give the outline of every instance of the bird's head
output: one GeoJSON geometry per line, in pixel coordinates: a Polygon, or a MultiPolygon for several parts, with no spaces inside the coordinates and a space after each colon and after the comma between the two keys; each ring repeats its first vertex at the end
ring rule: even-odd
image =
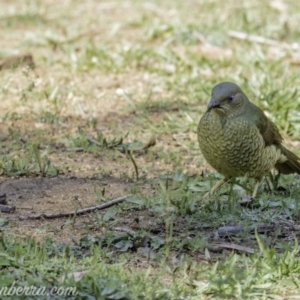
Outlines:
{"type": "Polygon", "coordinates": [[[228,116],[231,115],[235,115],[239,112],[241,112],[244,104],[249,101],[247,97],[239,87],[239,86],[233,83],[229,82],[223,82],[218,84],[213,88],[210,102],[208,104],[207,111],[215,110],[219,115],[224,115],[228,116]]]}

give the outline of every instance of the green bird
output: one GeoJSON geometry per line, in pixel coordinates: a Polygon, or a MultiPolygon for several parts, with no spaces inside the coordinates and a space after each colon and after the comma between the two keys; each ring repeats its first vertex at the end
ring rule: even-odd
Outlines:
{"type": "Polygon", "coordinates": [[[256,198],[258,188],[265,175],[273,168],[277,169],[279,173],[286,174],[296,173],[300,174],[300,158],[286,148],[282,144],[283,139],[275,124],[269,120],[262,110],[251,102],[238,85],[230,82],[223,82],[216,85],[213,89],[207,108],[198,125],[198,139],[200,148],[204,157],[211,166],[225,177],[211,189],[210,194],[212,194],[216,191],[226,182],[232,178],[241,177],[253,178],[257,181],[251,198],[256,198]]]}

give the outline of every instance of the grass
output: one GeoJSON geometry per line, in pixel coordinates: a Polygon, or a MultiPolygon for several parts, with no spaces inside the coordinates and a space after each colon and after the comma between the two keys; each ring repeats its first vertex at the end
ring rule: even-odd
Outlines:
{"type": "MultiPolygon", "coordinates": [[[[196,128],[209,100],[212,87],[220,81],[235,81],[254,103],[261,107],[282,133],[287,147],[299,155],[300,114],[299,109],[299,61],[298,46],[300,5],[295,1],[155,1],[147,2],[138,0],[101,2],[97,1],[25,1],[3,1],[0,16],[1,29],[0,56],[3,60],[14,54],[32,53],[36,68],[32,69],[23,66],[0,70],[1,132],[0,164],[1,192],[7,194],[8,203],[16,206],[16,213],[0,215],[0,265],[1,287],[44,286],[48,292],[54,287],[75,287],[78,294],[68,297],[76,299],[299,299],[299,206],[300,184],[299,175],[281,176],[276,190],[269,191],[266,181],[261,185],[257,199],[246,207],[238,203],[241,197],[253,188],[254,182],[239,179],[222,187],[216,196],[207,201],[202,197],[221,177],[205,161],[200,152],[197,141],[196,128]],[[124,202],[109,209],[67,219],[21,221],[18,217],[34,213],[71,211],[98,204],[131,193],[131,197],[124,202]],[[235,38],[229,33],[233,30],[275,41],[272,45],[235,38]],[[235,234],[220,237],[220,230],[227,226],[241,226],[243,230],[235,234]],[[271,230],[255,231],[257,225],[273,226],[271,230]],[[228,248],[227,244],[243,248],[228,248]]],[[[24,299],[33,297],[22,294],[24,299]]]]}

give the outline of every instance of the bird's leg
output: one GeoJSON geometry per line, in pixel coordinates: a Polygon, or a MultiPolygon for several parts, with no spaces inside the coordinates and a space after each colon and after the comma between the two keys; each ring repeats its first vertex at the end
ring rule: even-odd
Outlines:
{"type": "Polygon", "coordinates": [[[252,196],[252,198],[253,200],[256,196],[258,189],[259,186],[262,180],[260,179],[258,180],[256,181],[258,182],[256,182],[252,196]]]}
{"type": "Polygon", "coordinates": [[[228,181],[228,178],[225,178],[221,180],[211,189],[210,193],[213,194],[225,183],[228,181]]]}
{"type": "Polygon", "coordinates": [[[208,197],[210,195],[214,194],[214,192],[215,192],[225,183],[229,180],[228,178],[224,178],[221,180],[214,186],[213,187],[207,194],[205,194],[204,198],[208,197]]]}
{"type": "Polygon", "coordinates": [[[268,185],[270,191],[273,190],[277,190],[279,181],[280,175],[281,174],[279,170],[278,173],[276,175],[270,171],[269,174],[270,181],[269,179],[268,181],[266,176],[266,181],[268,185]],[[272,187],[271,189],[270,185],[271,183],[272,187]]]}
{"type": "Polygon", "coordinates": [[[275,175],[274,180],[274,190],[277,190],[278,189],[279,179],[281,174],[279,170],[278,174],[275,175]]]}
{"type": "Polygon", "coordinates": [[[274,188],[273,181],[274,183],[274,178],[272,173],[271,172],[270,170],[269,174],[269,178],[267,177],[265,177],[265,180],[267,184],[269,191],[272,191],[274,188]]]}

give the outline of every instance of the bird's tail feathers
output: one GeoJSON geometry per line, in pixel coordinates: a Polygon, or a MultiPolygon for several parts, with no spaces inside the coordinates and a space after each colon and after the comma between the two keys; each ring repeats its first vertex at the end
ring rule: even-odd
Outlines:
{"type": "Polygon", "coordinates": [[[283,155],[285,155],[287,159],[285,162],[276,164],[275,167],[280,173],[285,174],[297,173],[300,174],[300,158],[296,155],[284,147],[285,146],[280,145],[280,149],[283,155]]]}

